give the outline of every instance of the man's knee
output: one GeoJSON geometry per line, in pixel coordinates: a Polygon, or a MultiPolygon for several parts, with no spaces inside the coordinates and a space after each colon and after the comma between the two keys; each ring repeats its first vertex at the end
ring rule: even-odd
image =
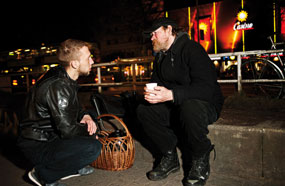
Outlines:
{"type": "Polygon", "coordinates": [[[136,114],[137,112],[137,117],[140,122],[143,122],[146,118],[151,117],[152,117],[151,106],[142,104],[141,104],[137,107],[136,114]]]}
{"type": "Polygon", "coordinates": [[[86,140],[82,143],[82,146],[83,148],[82,155],[86,155],[86,158],[89,158],[91,162],[97,159],[97,158],[100,154],[101,153],[102,145],[97,139],[90,138],[86,140]]]}
{"type": "Polygon", "coordinates": [[[99,155],[100,155],[102,147],[102,144],[97,140],[95,141],[94,142],[92,146],[93,150],[92,148],[93,154],[93,159],[96,160],[99,155]]]}
{"type": "Polygon", "coordinates": [[[136,110],[136,112],[139,118],[141,115],[143,115],[143,112],[144,114],[146,110],[147,110],[145,105],[141,104],[139,105],[138,106],[136,110]]]}
{"type": "Polygon", "coordinates": [[[199,100],[192,99],[188,99],[190,100],[187,100],[181,104],[180,109],[180,113],[181,111],[182,116],[190,116],[188,115],[194,116],[198,114],[199,113],[203,112],[203,109],[200,103],[199,104],[199,100]]]}
{"type": "Polygon", "coordinates": [[[207,125],[213,122],[213,119],[214,121],[216,117],[216,113],[215,110],[211,104],[207,102],[195,99],[188,99],[190,100],[186,100],[180,107],[180,114],[181,120],[187,121],[191,122],[190,121],[197,120],[201,122],[205,122],[207,125]]]}

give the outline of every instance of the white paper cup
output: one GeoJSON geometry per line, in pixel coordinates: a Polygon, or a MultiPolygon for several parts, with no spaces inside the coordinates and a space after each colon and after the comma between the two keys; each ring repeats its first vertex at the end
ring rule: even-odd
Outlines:
{"type": "Polygon", "coordinates": [[[157,85],[157,83],[147,83],[146,85],[147,89],[154,90],[154,89],[157,85]]]}
{"type": "MultiPolygon", "coordinates": [[[[154,90],[154,89],[157,85],[157,83],[147,83],[146,85],[147,89],[154,90]]],[[[155,96],[155,94],[150,94],[151,96],[155,96]]]]}

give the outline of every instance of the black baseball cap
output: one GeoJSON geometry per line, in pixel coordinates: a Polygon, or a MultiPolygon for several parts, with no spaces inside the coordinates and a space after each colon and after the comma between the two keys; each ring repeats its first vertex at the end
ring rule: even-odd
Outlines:
{"type": "Polygon", "coordinates": [[[150,34],[162,26],[166,26],[171,25],[173,27],[177,27],[177,23],[174,20],[164,17],[160,18],[159,18],[153,22],[152,26],[144,31],[144,34],[150,36],[150,34]]]}

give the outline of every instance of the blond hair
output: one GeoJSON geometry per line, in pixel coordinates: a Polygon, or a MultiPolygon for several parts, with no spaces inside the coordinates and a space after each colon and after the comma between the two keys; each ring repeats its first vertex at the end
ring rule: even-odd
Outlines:
{"type": "Polygon", "coordinates": [[[68,39],[66,40],[60,44],[57,55],[61,65],[64,66],[68,66],[71,61],[73,60],[77,60],[79,59],[81,54],[80,49],[85,46],[89,48],[91,47],[90,43],[84,41],[73,39],[68,39]]]}

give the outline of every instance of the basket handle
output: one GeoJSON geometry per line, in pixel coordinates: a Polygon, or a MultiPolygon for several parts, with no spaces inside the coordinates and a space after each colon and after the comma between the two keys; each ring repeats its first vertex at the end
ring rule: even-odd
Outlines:
{"type": "Polygon", "coordinates": [[[131,135],[127,127],[121,119],[115,115],[111,114],[101,114],[103,115],[99,115],[97,118],[98,120],[104,117],[111,117],[119,121],[122,126],[123,126],[126,131],[126,135],[130,137],[131,135]]]}

